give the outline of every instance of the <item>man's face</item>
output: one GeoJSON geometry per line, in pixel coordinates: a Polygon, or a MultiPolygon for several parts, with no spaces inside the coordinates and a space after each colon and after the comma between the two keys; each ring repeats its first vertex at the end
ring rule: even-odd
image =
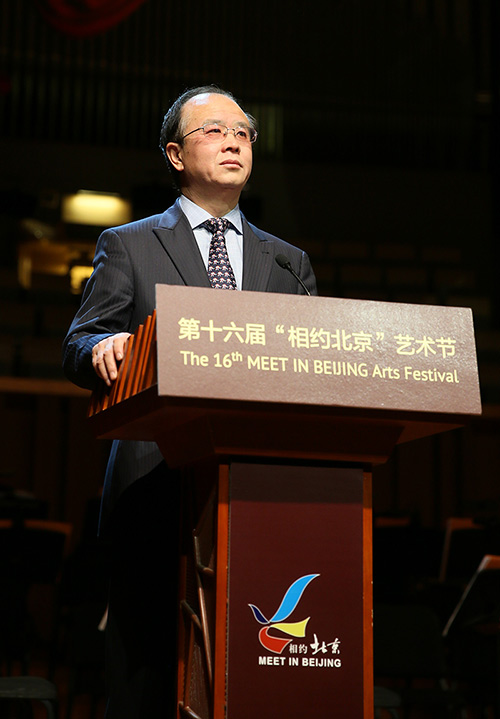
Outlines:
{"type": "MultiPolygon", "coordinates": [[[[241,192],[250,175],[252,167],[252,144],[237,139],[232,132],[215,140],[206,135],[201,130],[186,137],[181,144],[169,143],[167,147],[176,145],[170,159],[176,168],[181,171],[181,185],[197,195],[223,190],[241,192]]],[[[203,94],[189,100],[182,109],[181,130],[183,136],[209,122],[219,122],[230,129],[242,124],[249,125],[248,118],[237,104],[225,95],[215,94],[203,94]]]]}

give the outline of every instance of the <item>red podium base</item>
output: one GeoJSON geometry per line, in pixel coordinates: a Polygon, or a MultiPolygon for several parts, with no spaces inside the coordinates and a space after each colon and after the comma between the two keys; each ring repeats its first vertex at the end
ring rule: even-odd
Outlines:
{"type": "Polygon", "coordinates": [[[371,629],[371,477],[359,467],[234,461],[219,467],[218,498],[212,492],[199,517],[193,536],[192,553],[184,562],[179,674],[180,717],[226,719],[274,719],[278,716],[297,719],[317,713],[326,717],[334,711],[346,719],[373,716],[372,634],[371,629]]]}

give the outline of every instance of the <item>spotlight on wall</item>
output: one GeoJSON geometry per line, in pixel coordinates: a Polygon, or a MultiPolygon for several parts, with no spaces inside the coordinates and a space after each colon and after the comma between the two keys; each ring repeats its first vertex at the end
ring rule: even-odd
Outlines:
{"type": "Polygon", "coordinates": [[[132,218],[132,210],[131,203],[115,193],[104,193],[87,190],[79,190],[76,194],[63,196],[61,206],[61,218],[64,223],[99,226],[111,226],[129,222],[132,218]]]}

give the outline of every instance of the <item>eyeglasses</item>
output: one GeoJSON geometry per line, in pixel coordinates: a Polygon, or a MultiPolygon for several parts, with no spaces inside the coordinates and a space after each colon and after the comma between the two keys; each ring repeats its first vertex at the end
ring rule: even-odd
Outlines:
{"type": "Polygon", "coordinates": [[[230,131],[238,141],[246,143],[253,143],[256,141],[258,133],[254,128],[245,125],[241,125],[233,128],[229,128],[223,124],[210,122],[212,123],[206,123],[200,127],[193,130],[188,133],[181,138],[183,140],[188,136],[201,130],[206,138],[213,141],[220,141],[227,136],[230,131]]]}

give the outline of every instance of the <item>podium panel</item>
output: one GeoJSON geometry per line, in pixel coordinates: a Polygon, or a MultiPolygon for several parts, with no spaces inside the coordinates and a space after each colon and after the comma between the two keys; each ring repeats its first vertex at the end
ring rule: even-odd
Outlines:
{"type": "Polygon", "coordinates": [[[362,469],[233,463],[230,468],[230,502],[227,670],[227,719],[270,719],[280,716],[295,719],[316,715],[358,719],[363,716],[364,689],[363,604],[363,473],[362,469]]]}

